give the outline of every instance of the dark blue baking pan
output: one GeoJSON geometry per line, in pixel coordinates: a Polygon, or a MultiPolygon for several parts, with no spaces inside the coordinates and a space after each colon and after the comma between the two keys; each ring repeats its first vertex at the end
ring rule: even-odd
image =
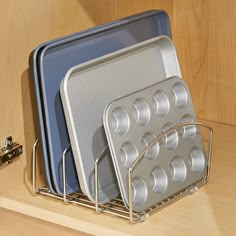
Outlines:
{"type": "MultiPolygon", "coordinates": [[[[44,168],[43,168],[46,181],[51,192],[61,195],[63,191],[62,174],[62,154],[64,150],[70,143],[60,96],[60,83],[69,69],[76,65],[107,54],[160,35],[166,35],[171,37],[171,33],[169,19],[167,13],[161,10],[152,10],[125,18],[100,26],[58,39],[46,43],[39,46],[31,53],[30,60],[30,68],[33,75],[37,100],[37,104],[41,135],[40,140],[42,148],[44,168]]],[[[66,165],[67,192],[71,193],[79,190],[79,184],[73,159],[72,153],[68,153],[66,165]]]]}

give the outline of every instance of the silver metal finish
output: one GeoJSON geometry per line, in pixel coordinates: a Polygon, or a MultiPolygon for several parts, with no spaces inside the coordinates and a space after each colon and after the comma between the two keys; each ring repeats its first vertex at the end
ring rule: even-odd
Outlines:
{"type": "Polygon", "coordinates": [[[70,146],[68,147],[63,151],[62,160],[62,168],[63,174],[62,172],[63,176],[63,199],[66,204],[68,204],[67,197],[66,198],[67,193],[66,182],[67,184],[66,177],[66,155],[70,149],[71,148],[70,146]]]}
{"type": "Polygon", "coordinates": [[[10,149],[11,148],[13,144],[13,140],[11,136],[7,137],[5,140],[5,144],[3,148],[0,150],[5,151],[6,151],[10,149]]]}
{"type": "Polygon", "coordinates": [[[108,150],[109,152],[109,146],[107,145],[104,150],[99,156],[96,160],[95,163],[95,209],[97,213],[100,213],[101,211],[99,208],[99,186],[98,181],[99,177],[98,168],[100,162],[105,156],[105,154],[108,150]]]}
{"type": "Polygon", "coordinates": [[[13,140],[11,136],[10,136],[5,139],[5,143],[3,147],[0,150],[0,166],[7,165],[13,162],[13,160],[20,156],[23,152],[23,146],[15,142],[13,142],[13,140]]]}
{"type": "MultiPolygon", "coordinates": [[[[128,94],[165,79],[171,76],[177,76],[181,77],[181,74],[174,45],[168,37],[161,36],[127,48],[97,59],[88,62],[70,69],[66,75],[64,80],[61,84],[61,95],[69,134],[75,162],[82,191],[88,196],[91,201],[95,202],[94,163],[97,157],[106,147],[107,141],[103,126],[102,118],[104,110],[107,104],[118,97],[124,94],[128,94]],[[154,69],[158,64],[158,70],[154,69]]],[[[100,164],[101,171],[99,177],[100,190],[99,195],[100,203],[103,203],[115,197],[119,194],[119,189],[109,152],[103,159],[100,164]]],[[[129,128],[131,117],[127,117],[126,113],[122,108],[118,108],[111,114],[112,129],[119,135],[125,134],[129,128]]],[[[147,111],[147,104],[142,100],[137,100],[134,104],[132,114],[136,121],[141,126],[145,126],[149,119],[149,115],[147,111]]]]}
{"type": "Polygon", "coordinates": [[[32,166],[32,191],[34,194],[38,194],[38,190],[36,184],[36,156],[37,146],[39,142],[39,140],[37,139],[34,144],[33,147],[33,151],[32,166]]]}
{"type": "MultiPolygon", "coordinates": [[[[141,152],[139,156],[131,166],[129,169],[129,174],[128,178],[129,186],[129,195],[130,207],[128,210],[125,206],[121,198],[117,198],[112,200],[105,204],[98,204],[99,199],[96,200],[95,204],[90,201],[85,195],[79,192],[71,193],[73,194],[66,195],[66,203],[69,203],[93,209],[99,213],[103,212],[109,214],[128,220],[132,223],[136,223],[145,221],[148,217],[167,206],[173,203],[183,197],[189,194],[193,194],[195,192],[208,181],[210,176],[211,156],[212,152],[213,132],[212,128],[207,125],[200,123],[184,123],[171,128],[163,133],[159,135],[141,152]],[[151,147],[161,140],[164,136],[173,131],[180,128],[185,127],[189,127],[193,125],[196,126],[200,126],[205,128],[209,130],[208,154],[207,159],[207,172],[205,177],[200,181],[185,189],[184,189],[162,201],[157,203],[151,207],[140,213],[133,212],[133,203],[132,176],[133,172],[137,167],[141,161],[145,156],[146,152],[151,149],[151,147]]],[[[33,172],[33,192],[37,194],[42,195],[64,201],[65,202],[64,198],[60,196],[51,193],[48,188],[44,187],[37,189],[36,186],[36,172],[33,172]]],[[[38,139],[33,146],[33,164],[32,169],[36,170],[36,150],[38,143],[38,139]]],[[[97,169],[99,163],[104,156],[104,153],[110,149],[106,148],[101,154],[97,160],[95,165],[95,169],[97,169]]],[[[96,192],[100,191],[97,184],[96,192]]],[[[65,171],[65,162],[63,162],[63,168],[65,171]]],[[[65,175],[63,175],[63,181],[66,181],[65,175]]],[[[97,182],[98,177],[95,181],[97,182]]],[[[64,154],[67,152],[65,150],[64,154]]],[[[66,155],[63,156],[66,158],[66,155]]]]}
{"type": "Polygon", "coordinates": [[[147,147],[145,147],[138,157],[134,162],[129,169],[128,174],[128,179],[129,201],[129,205],[130,221],[133,223],[137,222],[136,221],[133,216],[134,207],[133,200],[133,195],[132,182],[134,169],[138,167],[140,162],[144,159],[145,153],[154,145],[158,142],[166,135],[170,133],[179,129],[179,128],[188,127],[193,125],[198,126],[200,126],[209,130],[208,154],[207,159],[206,170],[207,170],[203,178],[200,180],[194,183],[190,186],[162,200],[158,202],[151,207],[148,208],[148,210],[143,211],[143,213],[151,215],[167,206],[181,198],[189,194],[193,194],[195,192],[209,180],[210,175],[211,157],[212,153],[213,133],[213,129],[207,125],[201,123],[196,122],[192,123],[186,123],[177,125],[171,128],[157,136],[147,147]]]}
{"type": "MultiPolygon", "coordinates": [[[[161,133],[182,122],[191,116],[191,120],[196,121],[196,117],[191,99],[190,93],[186,84],[181,78],[173,77],[118,99],[110,103],[106,108],[104,114],[104,125],[121,193],[124,202],[129,208],[129,194],[127,178],[128,174],[128,169],[146,146],[161,133]],[[130,122],[128,130],[122,134],[117,133],[112,129],[111,116],[118,107],[123,109],[129,118],[130,122]],[[160,105],[164,101],[168,108],[165,112],[156,112],[164,109],[160,105]],[[135,105],[135,113],[140,114],[137,116],[133,116],[134,107],[135,105]]],[[[197,182],[205,176],[207,170],[205,149],[202,140],[201,133],[195,126],[187,127],[184,126],[180,129],[176,129],[166,135],[147,152],[142,162],[133,173],[133,207],[134,211],[141,212],[150,207],[154,204],[197,182]]]]}

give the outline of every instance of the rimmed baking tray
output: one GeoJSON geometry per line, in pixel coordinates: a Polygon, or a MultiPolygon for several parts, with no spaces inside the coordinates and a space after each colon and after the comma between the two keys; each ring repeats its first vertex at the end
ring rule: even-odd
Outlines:
{"type": "MultiPolygon", "coordinates": [[[[68,36],[49,42],[38,47],[31,55],[31,70],[33,71],[37,100],[38,113],[40,125],[43,156],[45,174],[48,186],[53,193],[62,194],[62,178],[61,174],[62,154],[63,150],[69,145],[70,141],[68,135],[59,92],[60,83],[69,69],[73,66],[98,57],[160,35],[166,35],[171,37],[171,33],[168,15],[163,10],[153,10],[132,16],[68,36]]],[[[72,156],[72,152],[67,159],[67,186],[67,192],[70,193],[78,190],[79,186],[72,156]]]]}
{"type": "MultiPolygon", "coordinates": [[[[76,166],[82,191],[93,201],[95,193],[94,188],[94,167],[95,161],[99,155],[105,148],[107,144],[107,140],[103,125],[103,113],[107,104],[118,97],[131,93],[173,76],[181,77],[181,74],[175,48],[171,40],[166,36],[160,36],[110,54],[74,67],[69,70],[61,84],[61,95],[66,119],[76,166]]],[[[101,204],[115,197],[119,192],[117,185],[117,181],[109,152],[107,153],[103,160],[99,165],[100,170],[99,181],[100,188],[99,199],[101,204]]]]}

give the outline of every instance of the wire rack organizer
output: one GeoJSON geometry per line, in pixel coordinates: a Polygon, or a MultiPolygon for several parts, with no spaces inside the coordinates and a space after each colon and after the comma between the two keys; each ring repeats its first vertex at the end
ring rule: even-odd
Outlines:
{"type": "Polygon", "coordinates": [[[99,214],[101,213],[105,213],[117,216],[130,221],[132,223],[136,223],[145,221],[149,216],[153,214],[183,197],[189,194],[192,194],[198,190],[202,186],[206,184],[209,179],[210,173],[211,159],[212,151],[213,133],[213,129],[209,126],[202,123],[194,122],[192,123],[185,123],[177,125],[163,132],[159,135],[147,146],[143,150],[137,158],[133,163],[129,169],[127,178],[128,183],[129,199],[129,209],[126,208],[121,198],[122,197],[116,198],[104,204],[99,204],[99,197],[98,195],[99,191],[98,178],[99,174],[98,167],[100,162],[103,158],[105,153],[110,150],[109,149],[108,145],[97,159],[96,158],[95,165],[95,203],[92,203],[83,193],[79,192],[75,192],[71,194],[67,194],[66,183],[66,161],[67,153],[71,147],[67,147],[64,151],[62,155],[62,168],[63,190],[63,196],[56,195],[51,193],[48,187],[44,186],[39,188],[37,187],[36,170],[36,156],[37,146],[39,142],[38,140],[34,143],[33,148],[33,155],[32,168],[33,172],[32,179],[32,190],[35,195],[42,195],[57,199],[63,201],[66,205],[71,203],[88,208],[93,209],[99,214]],[[208,143],[207,167],[207,171],[205,177],[198,182],[184,189],[183,189],[171,196],[170,196],[162,201],[157,203],[151,207],[140,213],[134,212],[133,209],[133,203],[132,174],[135,168],[139,165],[140,161],[144,158],[145,154],[153,145],[159,141],[166,135],[176,130],[184,127],[193,126],[193,125],[207,129],[209,134],[208,143]]]}

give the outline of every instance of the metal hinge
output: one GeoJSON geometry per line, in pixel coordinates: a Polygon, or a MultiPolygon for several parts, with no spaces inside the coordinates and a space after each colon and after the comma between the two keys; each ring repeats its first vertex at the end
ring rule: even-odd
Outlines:
{"type": "Polygon", "coordinates": [[[11,162],[21,154],[23,153],[23,146],[13,141],[12,137],[10,136],[5,139],[5,143],[4,147],[0,149],[0,166],[2,166],[4,164],[8,164],[13,163],[11,162]]]}

